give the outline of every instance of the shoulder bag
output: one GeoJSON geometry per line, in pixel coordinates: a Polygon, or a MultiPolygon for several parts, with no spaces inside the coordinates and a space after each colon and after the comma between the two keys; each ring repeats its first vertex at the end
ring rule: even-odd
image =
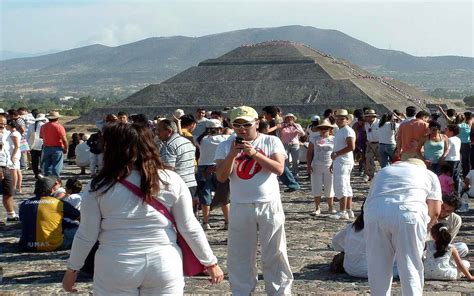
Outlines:
{"type": "Polygon", "coordinates": [[[204,272],[206,268],[200,262],[196,257],[191,249],[183,237],[178,230],[176,223],[173,217],[166,207],[159,201],[153,197],[149,202],[145,200],[145,195],[139,187],[132,183],[124,179],[118,181],[129,190],[133,193],[139,197],[144,200],[151,206],[163,215],[173,224],[177,234],[177,245],[181,248],[183,259],[183,272],[185,276],[194,276],[204,272]]]}

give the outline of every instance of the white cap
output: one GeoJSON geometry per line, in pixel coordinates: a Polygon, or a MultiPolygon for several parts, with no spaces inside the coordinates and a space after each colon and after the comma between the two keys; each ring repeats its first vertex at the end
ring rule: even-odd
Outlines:
{"type": "Polygon", "coordinates": [[[316,115],[314,115],[311,117],[311,121],[319,121],[320,120],[320,116],[316,115]]]}
{"type": "Polygon", "coordinates": [[[206,128],[221,128],[222,126],[222,124],[220,120],[216,119],[211,119],[207,121],[206,122],[206,128]]]}
{"type": "Polygon", "coordinates": [[[178,119],[182,117],[184,115],[185,115],[184,111],[181,109],[176,109],[173,114],[175,118],[176,117],[178,119]]]}

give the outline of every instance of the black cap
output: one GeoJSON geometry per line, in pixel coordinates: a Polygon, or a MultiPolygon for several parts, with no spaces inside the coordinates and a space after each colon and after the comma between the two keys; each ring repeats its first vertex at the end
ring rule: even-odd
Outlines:
{"type": "Polygon", "coordinates": [[[56,183],[56,178],[54,177],[47,176],[38,179],[35,184],[35,188],[34,193],[37,195],[50,195],[52,190],[56,183]]]}

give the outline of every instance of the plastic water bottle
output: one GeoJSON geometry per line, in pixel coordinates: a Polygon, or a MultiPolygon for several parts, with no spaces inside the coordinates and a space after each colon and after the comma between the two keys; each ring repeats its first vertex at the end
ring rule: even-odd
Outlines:
{"type": "Polygon", "coordinates": [[[469,210],[469,197],[467,193],[464,193],[461,198],[461,206],[458,212],[468,212],[469,210]]]}

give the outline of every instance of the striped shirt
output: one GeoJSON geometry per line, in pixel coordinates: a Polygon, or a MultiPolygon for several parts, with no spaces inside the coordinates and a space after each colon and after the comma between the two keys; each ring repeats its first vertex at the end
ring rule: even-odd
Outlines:
{"type": "Polygon", "coordinates": [[[167,141],[163,141],[162,145],[160,149],[160,157],[163,162],[165,166],[172,167],[174,168],[176,173],[183,179],[188,187],[192,187],[197,186],[195,178],[195,152],[196,148],[189,140],[175,132],[167,141]]]}

